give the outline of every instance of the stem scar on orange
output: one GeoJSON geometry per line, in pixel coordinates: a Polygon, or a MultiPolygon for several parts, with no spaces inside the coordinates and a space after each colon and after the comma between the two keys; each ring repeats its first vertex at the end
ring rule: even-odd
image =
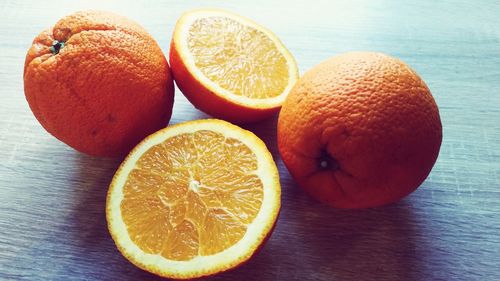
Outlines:
{"type": "Polygon", "coordinates": [[[90,155],[111,157],[124,155],[134,146],[146,136],[167,125],[172,112],[174,88],[167,61],[156,41],[138,24],[124,17],[107,12],[97,11],[82,11],[67,16],[58,21],[53,28],[44,31],[37,36],[27,54],[24,69],[24,84],[25,96],[34,115],[46,130],[60,140],[77,150],[90,155]]]}
{"type": "Polygon", "coordinates": [[[383,205],[399,200],[413,191],[424,181],[430,172],[437,158],[442,140],[442,128],[438,108],[429,89],[421,78],[410,67],[400,60],[380,53],[362,52],[353,52],[334,57],[318,65],[307,72],[293,88],[281,110],[278,123],[278,144],[280,153],[284,162],[291,174],[301,187],[314,197],[335,207],[346,208],[363,208],[383,205]]]}

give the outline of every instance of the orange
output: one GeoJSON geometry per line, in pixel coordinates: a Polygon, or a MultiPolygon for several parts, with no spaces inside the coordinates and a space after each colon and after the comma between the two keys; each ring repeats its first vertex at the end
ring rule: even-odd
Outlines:
{"type": "Polygon", "coordinates": [[[58,21],[53,28],[44,31],[37,36],[27,54],[24,69],[24,87],[26,98],[34,115],[46,130],[60,140],[77,150],[95,156],[115,156],[124,155],[146,136],[167,125],[172,112],[174,88],[167,61],[155,40],[138,24],[124,17],[106,12],[96,11],[76,12],[58,21]]]}
{"type": "Polygon", "coordinates": [[[294,58],[275,35],[271,31],[244,17],[220,10],[205,9],[185,13],[178,21],[175,27],[171,43],[170,54],[170,61],[174,78],[178,87],[195,107],[215,117],[238,123],[255,122],[269,117],[278,112],[284,100],[298,78],[298,71],[294,58]]]}
{"type": "Polygon", "coordinates": [[[109,231],[121,253],[131,262],[142,269],[164,277],[186,279],[210,275],[236,267],[251,258],[270,235],[277,218],[280,207],[280,187],[278,171],[271,155],[262,141],[252,133],[222,120],[209,119],[185,122],[165,128],[148,137],[132,150],[114,176],[108,193],[106,211],[109,231]]]}
{"type": "Polygon", "coordinates": [[[315,198],[332,206],[342,208],[365,208],[387,204],[398,200],[415,190],[428,176],[437,158],[442,140],[442,128],[438,108],[429,89],[421,78],[410,67],[400,60],[380,53],[364,52],[351,52],[334,57],[314,67],[306,73],[294,87],[283,106],[279,116],[278,127],[278,145],[281,156],[290,173],[300,186],[315,198]]]}

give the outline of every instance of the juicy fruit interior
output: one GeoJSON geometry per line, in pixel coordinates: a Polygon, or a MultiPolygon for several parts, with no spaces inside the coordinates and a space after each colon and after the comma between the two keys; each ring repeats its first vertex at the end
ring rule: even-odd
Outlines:
{"type": "Polygon", "coordinates": [[[246,233],[247,225],[253,221],[260,209],[263,198],[263,185],[256,173],[258,163],[255,155],[244,143],[232,138],[227,138],[216,132],[202,130],[197,132],[180,134],[152,147],[142,155],[129,175],[124,187],[124,197],[120,208],[130,237],[134,243],[146,253],[158,254],[168,259],[182,261],[189,260],[197,256],[204,256],[218,253],[237,243],[246,233]]]}
{"type": "Polygon", "coordinates": [[[188,47],[193,57],[196,67],[208,78],[219,86],[237,95],[253,98],[270,98],[280,95],[288,85],[289,73],[286,59],[267,35],[260,31],[229,18],[220,16],[196,19],[190,26],[188,39],[188,47]]]}

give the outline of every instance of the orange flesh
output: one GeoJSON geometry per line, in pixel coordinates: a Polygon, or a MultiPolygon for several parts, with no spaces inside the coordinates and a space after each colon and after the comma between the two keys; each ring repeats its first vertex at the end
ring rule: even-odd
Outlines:
{"type": "Polygon", "coordinates": [[[216,132],[203,130],[192,133],[185,133],[170,138],[159,144],[152,147],[142,155],[129,175],[124,187],[124,198],[120,207],[130,238],[142,251],[152,254],[159,254],[168,259],[182,261],[189,260],[197,256],[204,256],[218,253],[237,243],[246,233],[247,225],[253,221],[260,209],[263,198],[263,184],[256,174],[257,162],[255,154],[244,144],[234,138],[227,138],[216,132]]]}
{"type": "Polygon", "coordinates": [[[262,32],[226,17],[213,17],[196,19],[190,27],[188,38],[188,48],[193,57],[196,67],[210,80],[214,82],[219,86],[237,95],[258,99],[276,97],[283,93],[288,84],[289,75],[286,59],[276,48],[275,43],[262,32]]]}

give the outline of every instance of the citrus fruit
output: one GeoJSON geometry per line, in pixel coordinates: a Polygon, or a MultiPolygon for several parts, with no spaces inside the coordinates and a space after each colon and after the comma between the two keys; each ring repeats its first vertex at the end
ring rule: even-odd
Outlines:
{"type": "Polygon", "coordinates": [[[138,24],[124,17],[107,12],[97,11],[82,11],[64,17],[51,28],[40,33],[34,40],[26,56],[24,71],[24,89],[26,98],[34,115],[46,130],[60,140],[77,150],[95,156],[115,156],[124,155],[146,136],[167,125],[172,112],[174,88],[167,61],[156,41],[138,24]]]}
{"type": "Polygon", "coordinates": [[[410,67],[400,60],[381,53],[367,52],[353,52],[336,56],[314,67],[303,76],[290,93],[280,112],[278,123],[278,141],[279,151],[286,166],[298,184],[315,198],[338,208],[365,208],[387,204],[398,200],[415,190],[428,176],[438,156],[442,138],[442,128],[438,108],[429,89],[421,78],[410,67]]]}
{"type": "Polygon", "coordinates": [[[194,106],[210,115],[237,123],[253,122],[267,118],[278,112],[286,96],[298,78],[298,71],[294,58],[275,35],[269,30],[246,18],[225,11],[205,9],[188,12],[182,15],[175,26],[170,49],[170,61],[174,78],[178,87],[194,106]]]}
{"type": "Polygon", "coordinates": [[[237,266],[245,262],[260,248],[271,233],[280,209],[280,190],[279,175],[271,154],[261,140],[250,132],[224,121],[207,119],[191,121],[167,127],[149,136],[131,151],[114,176],[108,193],[106,211],[109,230],[118,248],[127,259],[140,268],[164,277],[184,279],[211,275],[237,266]]]}

